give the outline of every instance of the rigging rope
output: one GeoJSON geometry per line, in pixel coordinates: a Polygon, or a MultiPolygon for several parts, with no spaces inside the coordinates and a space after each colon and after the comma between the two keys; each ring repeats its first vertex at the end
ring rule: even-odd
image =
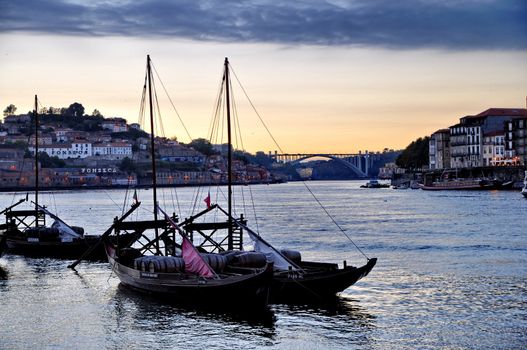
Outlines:
{"type": "Polygon", "coordinates": [[[252,190],[252,186],[250,184],[249,186],[249,190],[252,204],[254,217],[256,227],[256,231],[259,235],[260,234],[258,221],[256,213],[256,210],[255,203],[252,190]]]}
{"type": "Polygon", "coordinates": [[[151,65],[154,71],[170,102],[175,112],[187,135],[191,141],[193,140],[181,117],[174,104],[168,92],[153,63],[151,63],[151,65]]]}
{"type": "MultiPolygon", "coordinates": [[[[345,231],[337,222],[320,201],[312,191],[305,181],[302,182],[308,191],[330,219],[336,226],[344,235],[357,249],[367,260],[369,260],[368,256],[363,252],[345,231]]],[[[231,71],[235,77],[236,80],[240,86],[249,103],[262,124],[273,141],[281,153],[285,153],[280,146],[274,137],[258,112],[256,108],[252,102],[243,86],[237,76],[231,65],[229,64],[231,71]]]]}
{"type": "Polygon", "coordinates": [[[355,243],[349,236],[345,231],[337,222],[320,201],[305,182],[306,181],[302,181],[304,185],[319,205],[324,211],[331,220],[347,238],[358,250],[368,261],[370,259],[369,258],[355,243]]]}

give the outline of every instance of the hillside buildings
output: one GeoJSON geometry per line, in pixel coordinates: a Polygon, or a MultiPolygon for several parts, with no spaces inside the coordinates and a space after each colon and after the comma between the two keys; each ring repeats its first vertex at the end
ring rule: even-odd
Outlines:
{"type": "MultiPolygon", "coordinates": [[[[43,187],[110,186],[151,185],[151,174],[150,137],[137,123],[128,124],[124,118],[85,117],[72,117],[51,114],[43,116],[38,129],[39,173],[39,182],[43,187]]],[[[158,184],[163,185],[174,185],[195,184],[226,181],[226,161],[224,156],[218,155],[207,156],[188,146],[164,137],[155,137],[156,155],[158,159],[158,184]]],[[[22,187],[31,188],[35,183],[35,165],[34,158],[36,137],[31,114],[6,116],[0,126],[0,189],[16,189],[22,187]]],[[[272,175],[264,167],[236,161],[233,167],[235,171],[234,180],[242,183],[268,181],[272,175]]]]}
{"type": "Polygon", "coordinates": [[[476,115],[461,117],[459,123],[442,130],[437,131],[431,135],[429,146],[429,169],[464,168],[510,165],[527,165],[527,128],[527,109],[499,108],[491,108],[476,115]]]}

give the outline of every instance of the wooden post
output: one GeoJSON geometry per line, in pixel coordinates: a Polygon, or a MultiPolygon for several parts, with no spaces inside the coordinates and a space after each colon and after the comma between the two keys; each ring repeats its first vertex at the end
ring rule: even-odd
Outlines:
{"type": "Polygon", "coordinates": [[[230,97],[229,64],[227,56],[224,63],[225,67],[225,72],[226,102],[227,117],[228,149],[228,162],[227,166],[228,172],[228,235],[228,250],[233,250],[232,213],[232,151],[231,129],[230,112],[230,97]]]}
{"type": "MultiPolygon", "coordinates": [[[[152,169],[153,191],[154,213],[154,220],[157,224],[158,219],[157,208],[157,178],[155,156],[154,128],[153,106],[152,95],[152,86],[151,81],[152,77],[150,56],[147,54],[147,76],[148,84],[149,100],[150,122],[151,136],[150,134],[151,147],[152,169]]],[[[155,232],[156,244],[155,242],[156,255],[160,255],[159,240],[159,234],[157,225],[155,225],[155,232]]]]}

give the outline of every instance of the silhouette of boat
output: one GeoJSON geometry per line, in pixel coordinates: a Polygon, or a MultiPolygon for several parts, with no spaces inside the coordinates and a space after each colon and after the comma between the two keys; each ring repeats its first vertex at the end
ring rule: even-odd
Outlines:
{"type": "MultiPolygon", "coordinates": [[[[254,255],[250,266],[236,266],[224,255],[212,253],[207,254],[201,253],[193,246],[186,233],[178,226],[176,216],[170,217],[157,205],[153,211],[154,221],[127,221],[125,220],[141,203],[137,201],[123,216],[116,220],[110,229],[102,235],[107,256],[112,269],[123,285],[142,293],[155,295],[161,298],[191,306],[225,306],[231,308],[246,307],[257,308],[267,306],[268,290],[272,276],[272,264],[268,263],[263,254],[254,255]],[[123,232],[140,236],[135,241],[133,247],[120,247],[120,238],[123,232]],[[109,241],[110,236],[115,238],[116,244],[109,241]],[[163,214],[163,218],[158,218],[158,210],[163,214]]],[[[154,133],[154,122],[152,106],[152,74],[150,57],[147,55],[147,69],[143,97],[148,92],[150,109],[152,176],[153,202],[157,204],[157,186],[154,133]]],[[[75,267],[77,262],[69,267],[75,267]]]]}
{"type": "MultiPolygon", "coordinates": [[[[225,94],[219,93],[221,99],[223,95],[225,100],[228,136],[227,166],[228,172],[227,209],[225,210],[216,204],[179,224],[194,241],[201,240],[197,248],[210,252],[217,252],[228,257],[233,264],[244,266],[245,262],[252,254],[263,253],[269,262],[273,262],[274,270],[270,294],[272,302],[295,302],[327,301],[355,283],[368,274],[376,264],[377,258],[370,258],[365,265],[358,267],[350,266],[345,263],[341,268],[338,264],[309,261],[303,261],[300,252],[289,250],[278,250],[266,241],[257,233],[248,227],[243,215],[236,219],[232,214],[232,148],[230,128],[231,123],[230,108],[230,92],[229,63],[226,57],[224,64],[224,70],[222,84],[225,94]],[[200,217],[216,209],[225,215],[226,221],[216,219],[211,222],[197,222],[200,217]],[[254,251],[244,251],[243,237],[244,233],[248,234],[254,245],[254,251]]],[[[223,104],[218,101],[218,106],[223,104]]]]}

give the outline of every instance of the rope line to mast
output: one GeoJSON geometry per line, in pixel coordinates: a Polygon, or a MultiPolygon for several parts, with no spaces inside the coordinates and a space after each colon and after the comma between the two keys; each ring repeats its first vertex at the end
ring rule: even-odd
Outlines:
{"type": "Polygon", "coordinates": [[[188,130],[174,104],[165,86],[156,69],[152,62],[151,61],[151,65],[154,71],[170,102],[177,116],[185,131],[187,135],[191,141],[193,140],[188,130]]]}
{"type": "MultiPolygon", "coordinates": [[[[343,234],[367,260],[370,260],[368,256],[364,253],[345,231],[337,222],[325,207],[316,196],[307,184],[303,179],[302,182],[308,191],[322,209],[330,219],[343,234]]],[[[236,79],[249,103],[262,124],[273,141],[281,153],[285,153],[280,146],[272,134],[254,105],[240,81],[237,76],[234,69],[229,65],[233,74],[236,79]]]]}
{"type": "Polygon", "coordinates": [[[349,236],[345,231],[337,222],[320,201],[312,191],[306,183],[307,182],[303,181],[302,182],[306,188],[324,211],[331,220],[339,229],[345,236],[357,249],[367,260],[370,260],[368,256],[362,251],[349,236]]]}

